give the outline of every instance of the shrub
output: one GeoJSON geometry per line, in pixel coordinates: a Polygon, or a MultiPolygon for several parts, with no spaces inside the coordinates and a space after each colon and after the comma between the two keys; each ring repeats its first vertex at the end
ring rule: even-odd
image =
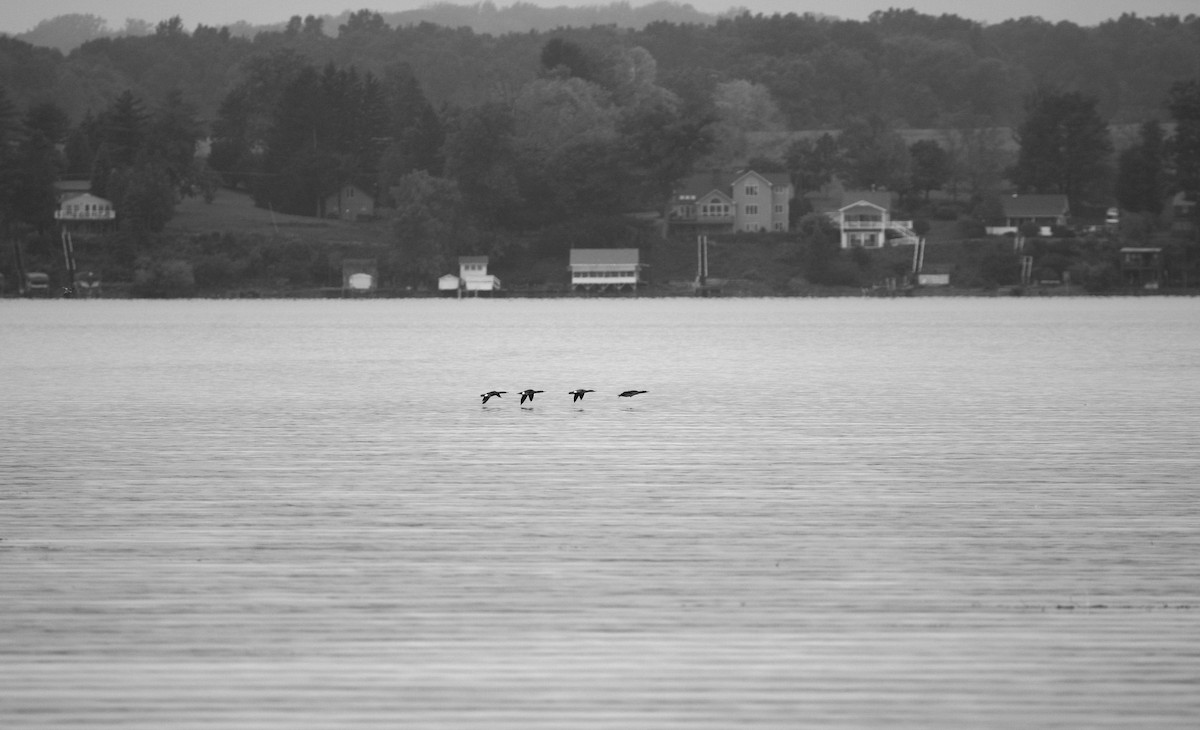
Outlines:
{"type": "Polygon", "coordinates": [[[146,260],[140,261],[134,276],[134,282],[131,292],[134,296],[149,298],[171,298],[192,296],[195,288],[195,280],[192,266],[188,262],[177,259],[167,260],[146,260]]]}
{"type": "Polygon", "coordinates": [[[232,260],[224,254],[213,254],[199,257],[195,262],[193,268],[194,284],[201,289],[215,289],[225,287],[235,282],[236,278],[236,268],[232,260]]]}

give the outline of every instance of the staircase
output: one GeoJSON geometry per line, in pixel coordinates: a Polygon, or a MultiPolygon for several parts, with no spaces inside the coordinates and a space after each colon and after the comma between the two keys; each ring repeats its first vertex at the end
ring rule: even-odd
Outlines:
{"type": "Polygon", "coordinates": [[[887,230],[900,234],[897,238],[889,239],[890,243],[897,245],[916,245],[920,239],[912,227],[912,221],[888,221],[887,230]]]}

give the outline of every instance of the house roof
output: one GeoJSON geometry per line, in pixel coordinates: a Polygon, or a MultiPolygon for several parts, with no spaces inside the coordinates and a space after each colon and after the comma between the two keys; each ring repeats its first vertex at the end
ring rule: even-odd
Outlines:
{"type": "Polygon", "coordinates": [[[60,196],[64,196],[73,194],[88,193],[91,189],[91,180],[81,180],[73,179],[71,180],[59,180],[54,182],[54,187],[56,191],[60,196]]]}
{"type": "Polygon", "coordinates": [[[874,206],[883,210],[890,210],[892,203],[893,192],[889,191],[882,191],[848,190],[843,192],[841,210],[855,205],[859,203],[865,203],[874,206]]]}
{"type": "Polygon", "coordinates": [[[728,171],[714,170],[709,172],[694,174],[684,179],[675,190],[675,196],[680,197],[688,196],[697,199],[714,192],[720,193],[728,198],[732,198],[732,188],[740,180],[749,175],[754,175],[766,181],[773,186],[791,185],[789,173],[762,173],[751,170],[728,171]]]}
{"type": "Polygon", "coordinates": [[[639,261],[639,250],[635,248],[607,249],[577,249],[573,248],[570,252],[570,265],[637,265],[639,261]]]}
{"type": "Polygon", "coordinates": [[[684,179],[676,189],[676,195],[681,197],[687,196],[699,198],[714,192],[719,192],[728,197],[730,181],[726,175],[718,171],[695,174],[684,179]]]}
{"type": "Polygon", "coordinates": [[[488,265],[488,256],[460,256],[458,260],[460,266],[470,264],[477,264],[488,265]]]}
{"type": "Polygon", "coordinates": [[[101,204],[111,206],[112,204],[110,200],[96,196],[87,192],[81,193],[67,194],[61,199],[60,204],[65,204],[69,202],[76,205],[87,204],[101,204]]]}
{"type": "Polygon", "coordinates": [[[791,185],[791,180],[790,175],[786,173],[769,172],[765,173],[755,171],[751,169],[736,173],[730,182],[731,185],[735,184],[748,176],[755,176],[765,181],[772,186],[776,186],[791,185]]]}
{"type": "Polygon", "coordinates": [[[1030,194],[1026,195],[1017,195],[1001,198],[1001,203],[1006,217],[1033,217],[1042,218],[1064,216],[1068,211],[1068,200],[1065,195],[1053,194],[1030,194]]]}

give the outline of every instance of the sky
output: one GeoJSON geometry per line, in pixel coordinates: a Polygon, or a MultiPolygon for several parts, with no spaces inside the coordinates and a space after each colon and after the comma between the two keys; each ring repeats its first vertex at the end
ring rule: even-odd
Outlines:
{"type": "MultiPolygon", "coordinates": [[[[414,9],[432,4],[431,0],[234,0],[10,0],[3,0],[4,7],[0,14],[0,33],[20,33],[31,29],[43,20],[72,13],[88,14],[105,18],[113,29],[123,28],[128,17],[156,23],[178,14],[188,30],[199,24],[219,26],[243,20],[256,25],[283,22],[295,15],[337,15],[343,11],[365,9],[386,12],[414,9]]],[[[756,13],[810,12],[863,21],[873,11],[891,7],[912,8],[924,14],[939,15],[947,12],[989,24],[1023,16],[1037,16],[1053,22],[1065,20],[1081,25],[1093,25],[1128,12],[1143,16],[1200,14],[1200,3],[1194,0],[1006,0],[813,0],[690,0],[689,4],[701,11],[716,13],[738,6],[756,13]]],[[[587,6],[608,4],[610,0],[524,0],[542,6],[587,6]]],[[[516,0],[492,0],[499,7],[511,6],[516,0]]],[[[472,0],[448,0],[455,5],[472,4],[472,0]]],[[[651,0],[628,0],[634,6],[646,4],[651,0]]]]}

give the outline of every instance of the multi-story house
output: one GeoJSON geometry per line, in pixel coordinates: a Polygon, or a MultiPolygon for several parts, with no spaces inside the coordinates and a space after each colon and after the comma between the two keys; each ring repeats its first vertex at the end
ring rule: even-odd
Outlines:
{"type": "Polygon", "coordinates": [[[793,188],[787,173],[760,173],[749,169],[732,173],[717,171],[689,176],[674,192],[668,211],[668,226],[690,228],[702,233],[747,232],[762,231],[789,231],[789,214],[793,188]]]}
{"type": "Polygon", "coordinates": [[[891,213],[892,193],[884,191],[846,191],[843,195],[841,208],[829,214],[839,228],[841,248],[880,248],[889,243],[915,245],[920,239],[914,230],[912,221],[893,219],[891,213]]]}

